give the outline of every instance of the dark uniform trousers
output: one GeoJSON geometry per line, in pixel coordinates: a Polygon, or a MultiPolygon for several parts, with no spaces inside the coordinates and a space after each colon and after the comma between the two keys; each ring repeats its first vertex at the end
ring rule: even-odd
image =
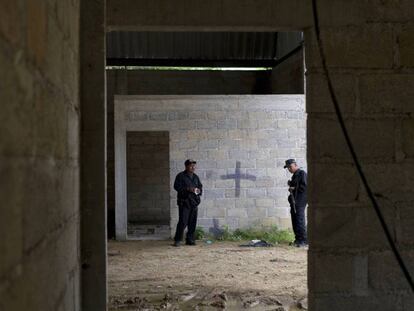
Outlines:
{"type": "Polygon", "coordinates": [[[290,210],[292,222],[293,232],[294,230],[295,238],[296,242],[300,243],[302,242],[307,243],[307,232],[306,227],[305,212],[306,206],[295,206],[295,210],[291,205],[291,210],[290,210]],[[296,208],[296,213],[295,211],[296,208]]]}
{"type": "Polygon", "coordinates": [[[176,232],[174,240],[177,241],[182,241],[184,231],[187,226],[187,230],[186,241],[189,242],[193,242],[195,238],[194,235],[196,227],[197,222],[198,206],[190,203],[189,200],[183,200],[178,204],[179,210],[179,220],[177,224],[176,232]]]}
{"type": "Polygon", "coordinates": [[[307,243],[307,237],[306,222],[305,213],[307,202],[307,175],[305,171],[298,169],[293,175],[290,185],[296,189],[291,194],[288,199],[291,207],[290,211],[291,213],[292,225],[295,235],[295,241],[298,243],[307,243]]]}

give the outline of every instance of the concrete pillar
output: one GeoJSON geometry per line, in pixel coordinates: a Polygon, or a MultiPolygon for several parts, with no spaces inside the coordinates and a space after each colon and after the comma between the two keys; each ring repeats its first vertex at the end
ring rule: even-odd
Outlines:
{"type": "Polygon", "coordinates": [[[81,249],[82,271],[81,277],[82,295],[82,311],[106,310],[107,296],[106,273],[106,116],[105,41],[105,0],[98,0],[94,1],[81,1],[80,54],[80,91],[81,113],[81,249]]]}

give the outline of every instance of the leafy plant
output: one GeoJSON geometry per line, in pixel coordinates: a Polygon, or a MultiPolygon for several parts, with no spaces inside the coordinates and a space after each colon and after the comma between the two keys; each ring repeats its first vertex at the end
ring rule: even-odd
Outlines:
{"type": "Polygon", "coordinates": [[[253,240],[255,239],[260,240],[264,240],[271,243],[288,243],[294,240],[294,235],[291,229],[284,230],[280,230],[277,226],[267,226],[253,227],[245,229],[237,229],[231,233],[228,226],[224,226],[221,235],[216,239],[224,241],[234,241],[253,240]]]}
{"type": "Polygon", "coordinates": [[[196,227],[195,234],[195,239],[197,240],[201,240],[205,238],[206,236],[206,234],[203,228],[201,227],[196,227]]]}

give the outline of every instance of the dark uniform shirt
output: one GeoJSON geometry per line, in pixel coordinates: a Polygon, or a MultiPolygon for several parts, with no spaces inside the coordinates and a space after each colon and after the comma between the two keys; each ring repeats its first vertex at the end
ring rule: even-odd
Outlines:
{"type": "Polygon", "coordinates": [[[289,201],[291,205],[293,204],[292,195],[296,206],[302,206],[300,207],[306,206],[307,202],[307,174],[304,170],[300,169],[293,174],[290,184],[290,187],[294,187],[296,189],[294,189],[289,197],[289,201]]]}
{"type": "Polygon", "coordinates": [[[190,203],[198,205],[200,202],[200,196],[202,195],[203,187],[198,176],[194,173],[190,174],[184,171],[177,175],[174,184],[174,188],[177,192],[177,204],[179,205],[185,200],[189,199],[190,203]],[[200,188],[200,193],[197,195],[189,191],[188,192],[188,188],[200,188]]]}

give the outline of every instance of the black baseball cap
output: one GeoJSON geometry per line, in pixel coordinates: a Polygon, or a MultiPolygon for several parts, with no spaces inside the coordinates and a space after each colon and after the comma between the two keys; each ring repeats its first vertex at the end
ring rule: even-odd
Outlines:
{"type": "Polygon", "coordinates": [[[194,160],[192,159],[187,159],[184,164],[186,165],[184,166],[192,165],[190,164],[195,164],[198,163],[194,160]]]}
{"type": "Polygon", "coordinates": [[[288,168],[291,164],[296,163],[295,159],[289,159],[285,161],[285,164],[284,168],[288,168]]]}

